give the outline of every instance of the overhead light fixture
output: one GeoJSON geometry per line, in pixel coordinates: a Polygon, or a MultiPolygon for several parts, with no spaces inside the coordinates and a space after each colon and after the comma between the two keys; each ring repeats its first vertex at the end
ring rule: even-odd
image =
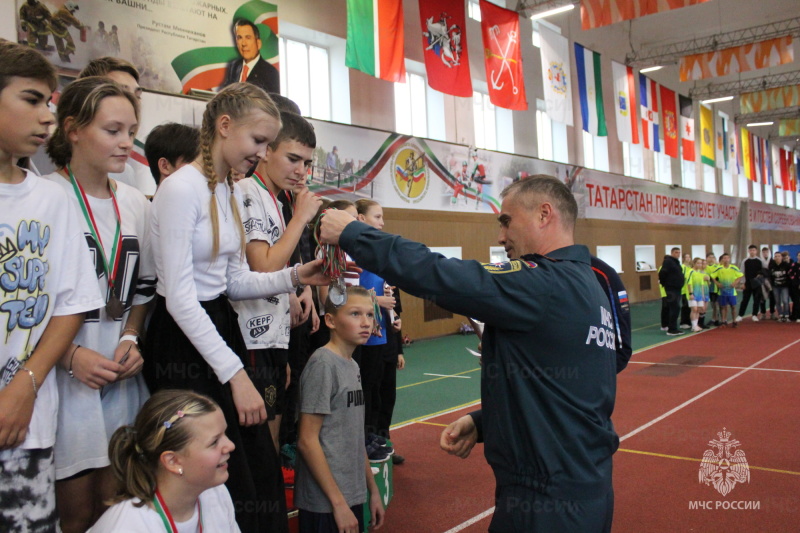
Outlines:
{"type": "Polygon", "coordinates": [[[663,68],[663,66],[652,66],[654,67],[650,67],[643,69],[640,70],[640,73],[646,73],[655,71],[659,70],[663,68]]]}
{"type": "Polygon", "coordinates": [[[749,123],[746,125],[747,127],[766,126],[773,125],[775,121],[770,121],[766,122],[763,122],[749,123]]]}
{"type": "Polygon", "coordinates": [[[727,97],[722,97],[704,100],[701,101],[702,104],[708,104],[732,100],[735,97],[731,96],[725,96],[727,97]]]}
{"type": "Polygon", "coordinates": [[[530,20],[535,20],[544,18],[553,15],[565,12],[574,9],[574,4],[569,4],[564,6],[556,8],[539,13],[530,16],[530,20]]]}

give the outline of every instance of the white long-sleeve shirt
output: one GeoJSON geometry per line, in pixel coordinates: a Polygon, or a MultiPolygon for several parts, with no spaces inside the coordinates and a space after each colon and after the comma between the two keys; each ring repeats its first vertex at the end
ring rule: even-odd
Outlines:
{"type": "MultiPolygon", "coordinates": [[[[219,252],[216,259],[212,258],[213,235],[210,217],[210,204],[212,197],[205,177],[192,165],[185,165],[162,183],[154,198],[151,224],[153,252],[158,279],[157,292],[165,298],[168,311],[177,324],[214,371],[221,383],[226,383],[243,365],[219,334],[199,302],[212,300],[224,293],[232,300],[262,298],[293,291],[289,268],[272,274],[251,272],[244,258],[237,226],[242,224],[241,220],[233,215],[229,200],[230,191],[226,183],[218,183],[215,192],[219,225],[219,252]]],[[[242,205],[238,187],[234,186],[233,193],[241,211],[242,205]]]]}

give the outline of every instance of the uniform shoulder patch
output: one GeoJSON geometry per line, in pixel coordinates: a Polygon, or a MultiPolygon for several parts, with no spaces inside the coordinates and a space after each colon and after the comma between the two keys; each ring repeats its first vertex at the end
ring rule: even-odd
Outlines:
{"type": "Polygon", "coordinates": [[[515,272],[522,270],[523,267],[530,268],[536,268],[537,264],[531,261],[519,260],[514,260],[512,261],[497,263],[482,263],[482,265],[487,272],[494,274],[501,274],[515,272]]]}

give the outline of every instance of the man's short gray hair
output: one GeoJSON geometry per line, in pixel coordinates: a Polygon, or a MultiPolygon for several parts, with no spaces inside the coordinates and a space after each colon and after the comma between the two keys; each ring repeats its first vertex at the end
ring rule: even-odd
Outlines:
{"type": "Polygon", "coordinates": [[[562,181],[552,176],[540,174],[525,178],[506,187],[501,193],[501,199],[511,198],[522,203],[526,209],[533,209],[545,200],[551,202],[561,216],[565,229],[574,229],[578,210],[577,203],[571,191],[562,181]]]}

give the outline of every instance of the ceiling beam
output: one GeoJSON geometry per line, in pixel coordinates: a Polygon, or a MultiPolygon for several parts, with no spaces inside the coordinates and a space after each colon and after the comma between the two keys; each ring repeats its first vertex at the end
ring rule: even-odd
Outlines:
{"type": "Polygon", "coordinates": [[[528,17],[542,12],[572,4],[576,6],[579,2],[576,0],[518,0],[516,10],[522,17],[528,17]]]}
{"type": "Polygon", "coordinates": [[[689,96],[696,99],[707,99],[724,96],[736,95],[779,87],[800,84],[800,70],[777,74],[773,74],[756,78],[719,83],[713,83],[703,86],[693,87],[689,92],[689,96]]]}
{"type": "Polygon", "coordinates": [[[639,68],[677,63],[680,58],[692,54],[715,51],[789,35],[800,37],[800,16],[789,19],[720,34],[654,47],[644,47],[639,50],[626,54],[626,65],[639,68]]]}
{"type": "Polygon", "coordinates": [[[754,113],[738,114],[734,115],[734,120],[735,124],[740,125],[755,122],[764,122],[782,119],[787,119],[800,118],[800,106],[793,106],[754,113]]]}

